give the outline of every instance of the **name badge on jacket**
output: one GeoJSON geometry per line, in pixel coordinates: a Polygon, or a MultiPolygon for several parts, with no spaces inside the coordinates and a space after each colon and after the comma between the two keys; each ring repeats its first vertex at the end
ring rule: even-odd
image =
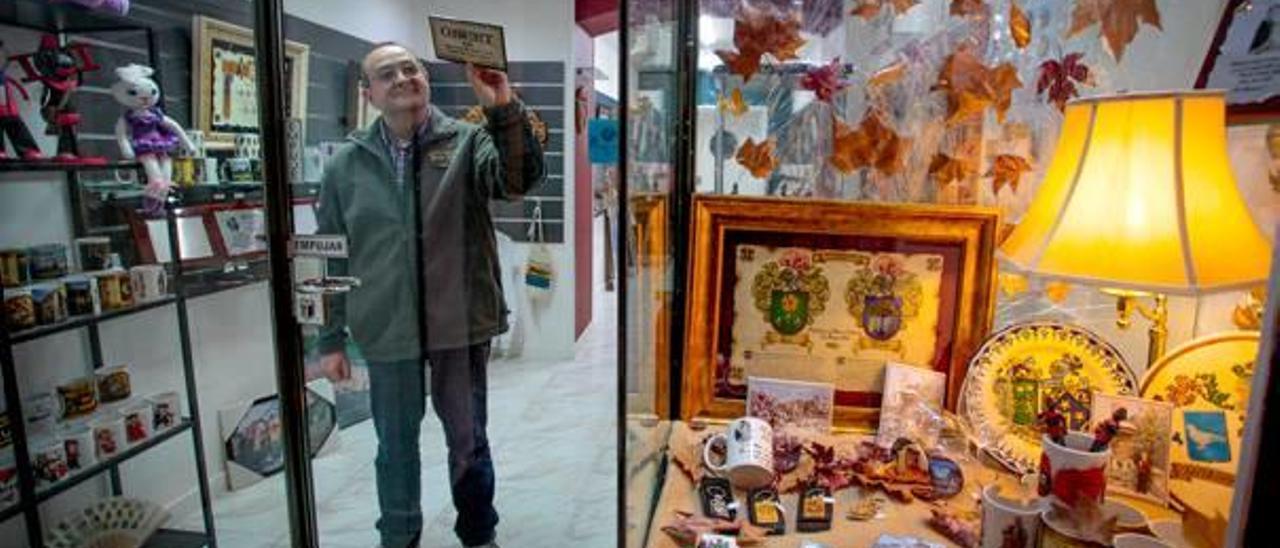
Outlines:
{"type": "Polygon", "coordinates": [[[437,168],[447,168],[452,160],[454,153],[454,146],[446,146],[426,151],[426,161],[428,165],[437,168]]]}

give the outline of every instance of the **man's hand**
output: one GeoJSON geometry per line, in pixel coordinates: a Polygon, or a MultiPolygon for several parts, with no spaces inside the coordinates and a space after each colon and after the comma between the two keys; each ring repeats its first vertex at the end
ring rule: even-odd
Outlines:
{"type": "Polygon", "coordinates": [[[324,376],[333,382],[345,381],[351,379],[351,369],[350,362],[344,350],[324,354],[321,358],[320,368],[324,376]]]}
{"type": "Polygon", "coordinates": [[[468,79],[475,92],[480,103],[484,108],[504,105],[510,102],[513,96],[506,74],[499,71],[481,68],[469,63],[466,65],[468,79]]]}

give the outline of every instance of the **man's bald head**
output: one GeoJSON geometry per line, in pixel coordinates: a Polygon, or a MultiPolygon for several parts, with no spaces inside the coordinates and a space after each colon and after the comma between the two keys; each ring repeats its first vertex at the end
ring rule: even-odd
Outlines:
{"type": "Polygon", "coordinates": [[[361,62],[361,78],[366,96],[373,105],[387,115],[391,115],[397,111],[409,111],[425,112],[429,96],[427,73],[419,58],[403,45],[395,42],[384,42],[374,46],[361,62]]]}

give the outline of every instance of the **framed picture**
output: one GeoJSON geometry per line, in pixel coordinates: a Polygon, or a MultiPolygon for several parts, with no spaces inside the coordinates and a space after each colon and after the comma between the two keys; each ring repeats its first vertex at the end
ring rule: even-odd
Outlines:
{"type": "MultiPolygon", "coordinates": [[[[206,204],[174,209],[177,231],[184,268],[199,268],[217,266],[230,259],[251,259],[264,257],[267,251],[265,215],[261,202],[237,201],[230,203],[206,204]]],[[[139,264],[167,263],[173,260],[168,237],[168,226],[164,217],[150,218],[133,211],[126,214],[136,244],[139,264]]],[[[314,197],[301,197],[292,199],[295,232],[310,233],[315,231],[314,197]]]]}
{"type": "MultiPolygon", "coordinates": [[[[284,467],[283,444],[279,395],[271,394],[228,408],[219,410],[220,437],[223,445],[229,490],[243,489],[279,472],[284,467]]],[[[308,453],[313,459],[336,451],[338,442],[334,389],[326,379],[308,383],[305,393],[308,429],[308,453]]]]}
{"type": "Polygon", "coordinates": [[[1125,408],[1128,418],[1120,424],[1120,430],[1111,443],[1112,457],[1107,469],[1108,488],[1151,499],[1163,504],[1167,503],[1169,495],[1170,454],[1172,433],[1173,407],[1170,403],[1096,392],[1093,396],[1092,413],[1095,423],[1109,418],[1116,409],[1125,408]]]}
{"type": "Polygon", "coordinates": [[[770,424],[775,434],[802,430],[822,434],[829,433],[832,423],[834,386],[829,383],[814,383],[755,377],[748,379],[748,403],[746,415],[764,420],[770,424]]]}
{"type": "Polygon", "coordinates": [[[844,429],[873,430],[879,420],[885,365],[889,362],[917,363],[946,375],[945,406],[954,410],[967,363],[991,327],[994,298],[994,254],[998,215],[994,209],[699,195],[695,197],[691,273],[689,291],[681,418],[727,419],[743,415],[749,376],[832,383],[835,387],[835,426],[844,429]]]}
{"type": "Polygon", "coordinates": [[[1233,124],[1250,123],[1280,119],[1280,0],[1229,0],[1196,82],[1196,88],[1227,89],[1228,122],[1233,124]]]}
{"type": "MultiPolygon", "coordinates": [[[[198,14],[193,21],[193,83],[195,128],[204,131],[207,148],[226,150],[234,148],[234,135],[244,133],[257,133],[259,129],[255,44],[252,30],[198,14]]],[[[286,101],[287,117],[305,120],[309,53],[309,46],[293,41],[286,41],[285,79],[290,88],[286,101]]]]}
{"type": "Polygon", "coordinates": [[[901,437],[906,436],[932,447],[936,441],[938,431],[923,431],[918,428],[931,420],[928,412],[939,413],[943,407],[946,390],[946,375],[927,368],[898,363],[887,363],[885,370],[882,411],[877,432],[877,443],[883,447],[891,447],[901,437]]]}

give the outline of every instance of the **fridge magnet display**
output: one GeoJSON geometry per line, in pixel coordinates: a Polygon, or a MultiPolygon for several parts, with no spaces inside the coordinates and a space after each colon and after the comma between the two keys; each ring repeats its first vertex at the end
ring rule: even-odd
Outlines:
{"type": "MultiPolygon", "coordinates": [[[[196,16],[193,21],[192,84],[195,106],[194,111],[195,129],[203,131],[208,149],[229,150],[234,147],[234,135],[259,132],[257,69],[252,30],[205,16],[196,16]]],[[[303,117],[307,110],[307,87],[310,46],[287,40],[285,46],[286,117],[303,117]]]]}
{"type": "Polygon", "coordinates": [[[927,446],[934,446],[941,429],[941,415],[946,389],[946,376],[939,372],[906,364],[890,363],[885,367],[884,397],[876,443],[884,447],[889,447],[899,438],[906,437],[919,441],[927,446]]]}
{"type": "Polygon", "coordinates": [[[748,494],[748,512],[750,523],[754,525],[765,529],[768,535],[779,535],[785,533],[786,522],[780,497],[776,489],[769,487],[751,490],[748,494]]]}
{"type": "Polygon", "coordinates": [[[969,358],[989,330],[993,310],[994,256],[997,212],[990,209],[856,203],[816,200],[697,195],[694,200],[694,222],[685,375],[682,417],[733,418],[745,412],[750,376],[835,385],[833,419],[835,427],[874,430],[879,420],[886,361],[919,364],[946,376],[945,407],[953,409],[969,358]]]}
{"type": "Polygon", "coordinates": [[[1169,477],[1169,493],[1175,502],[1193,507],[1204,515],[1230,515],[1232,498],[1260,338],[1259,331],[1222,333],[1194,340],[1172,350],[1149,369],[1143,380],[1142,397],[1166,402],[1173,405],[1169,477]]]}
{"type": "Polygon", "coordinates": [[[725,478],[713,477],[703,477],[699,484],[698,491],[703,513],[707,517],[734,521],[737,516],[737,504],[734,499],[732,487],[729,481],[725,478]]]}
{"type": "Polygon", "coordinates": [[[1093,400],[1092,417],[1098,418],[1111,417],[1116,410],[1124,409],[1126,417],[1119,425],[1119,429],[1109,444],[1112,451],[1112,459],[1107,468],[1108,488],[1139,496],[1151,498],[1163,504],[1168,500],[1168,488],[1172,431],[1173,406],[1169,403],[1130,397],[1095,393],[1093,400]]]}
{"type": "Polygon", "coordinates": [[[834,386],[828,383],[811,383],[759,377],[750,377],[748,381],[747,415],[761,419],[769,423],[776,435],[794,433],[803,431],[824,434],[830,431],[833,408],[834,386]]]}
{"type": "MultiPolygon", "coordinates": [[[[236,490],[250,486],[282,470],[284,465],[283,442],[278,394],[272,394],[218,412],[229,489],[236,490]]],[[[333,387],[328,381],[321,379],[308,384],[306,390],[309,454],[313,458],[330,453],[337,449],[337,430],[333,387]]]]}
{"type": "Polygon", "coordinates": [[[961,412],[974,427],[980,439],[991,440],[983,450],[1008,468],[1025,473],[1035,470],[1041,453],[1038,419],[1042,412],[1052,408],[1062,418],[1066,430],[1086,430],[1091,423],[1092,399],[1094,394],[1134,395],[1137,391],[1137,381],[1132,371],[1116,349],[1096,335],[1082,328],[1054,322],[1030,322],[1010,326],[992,335],[973,358],[964,386],[961,412]]]}

